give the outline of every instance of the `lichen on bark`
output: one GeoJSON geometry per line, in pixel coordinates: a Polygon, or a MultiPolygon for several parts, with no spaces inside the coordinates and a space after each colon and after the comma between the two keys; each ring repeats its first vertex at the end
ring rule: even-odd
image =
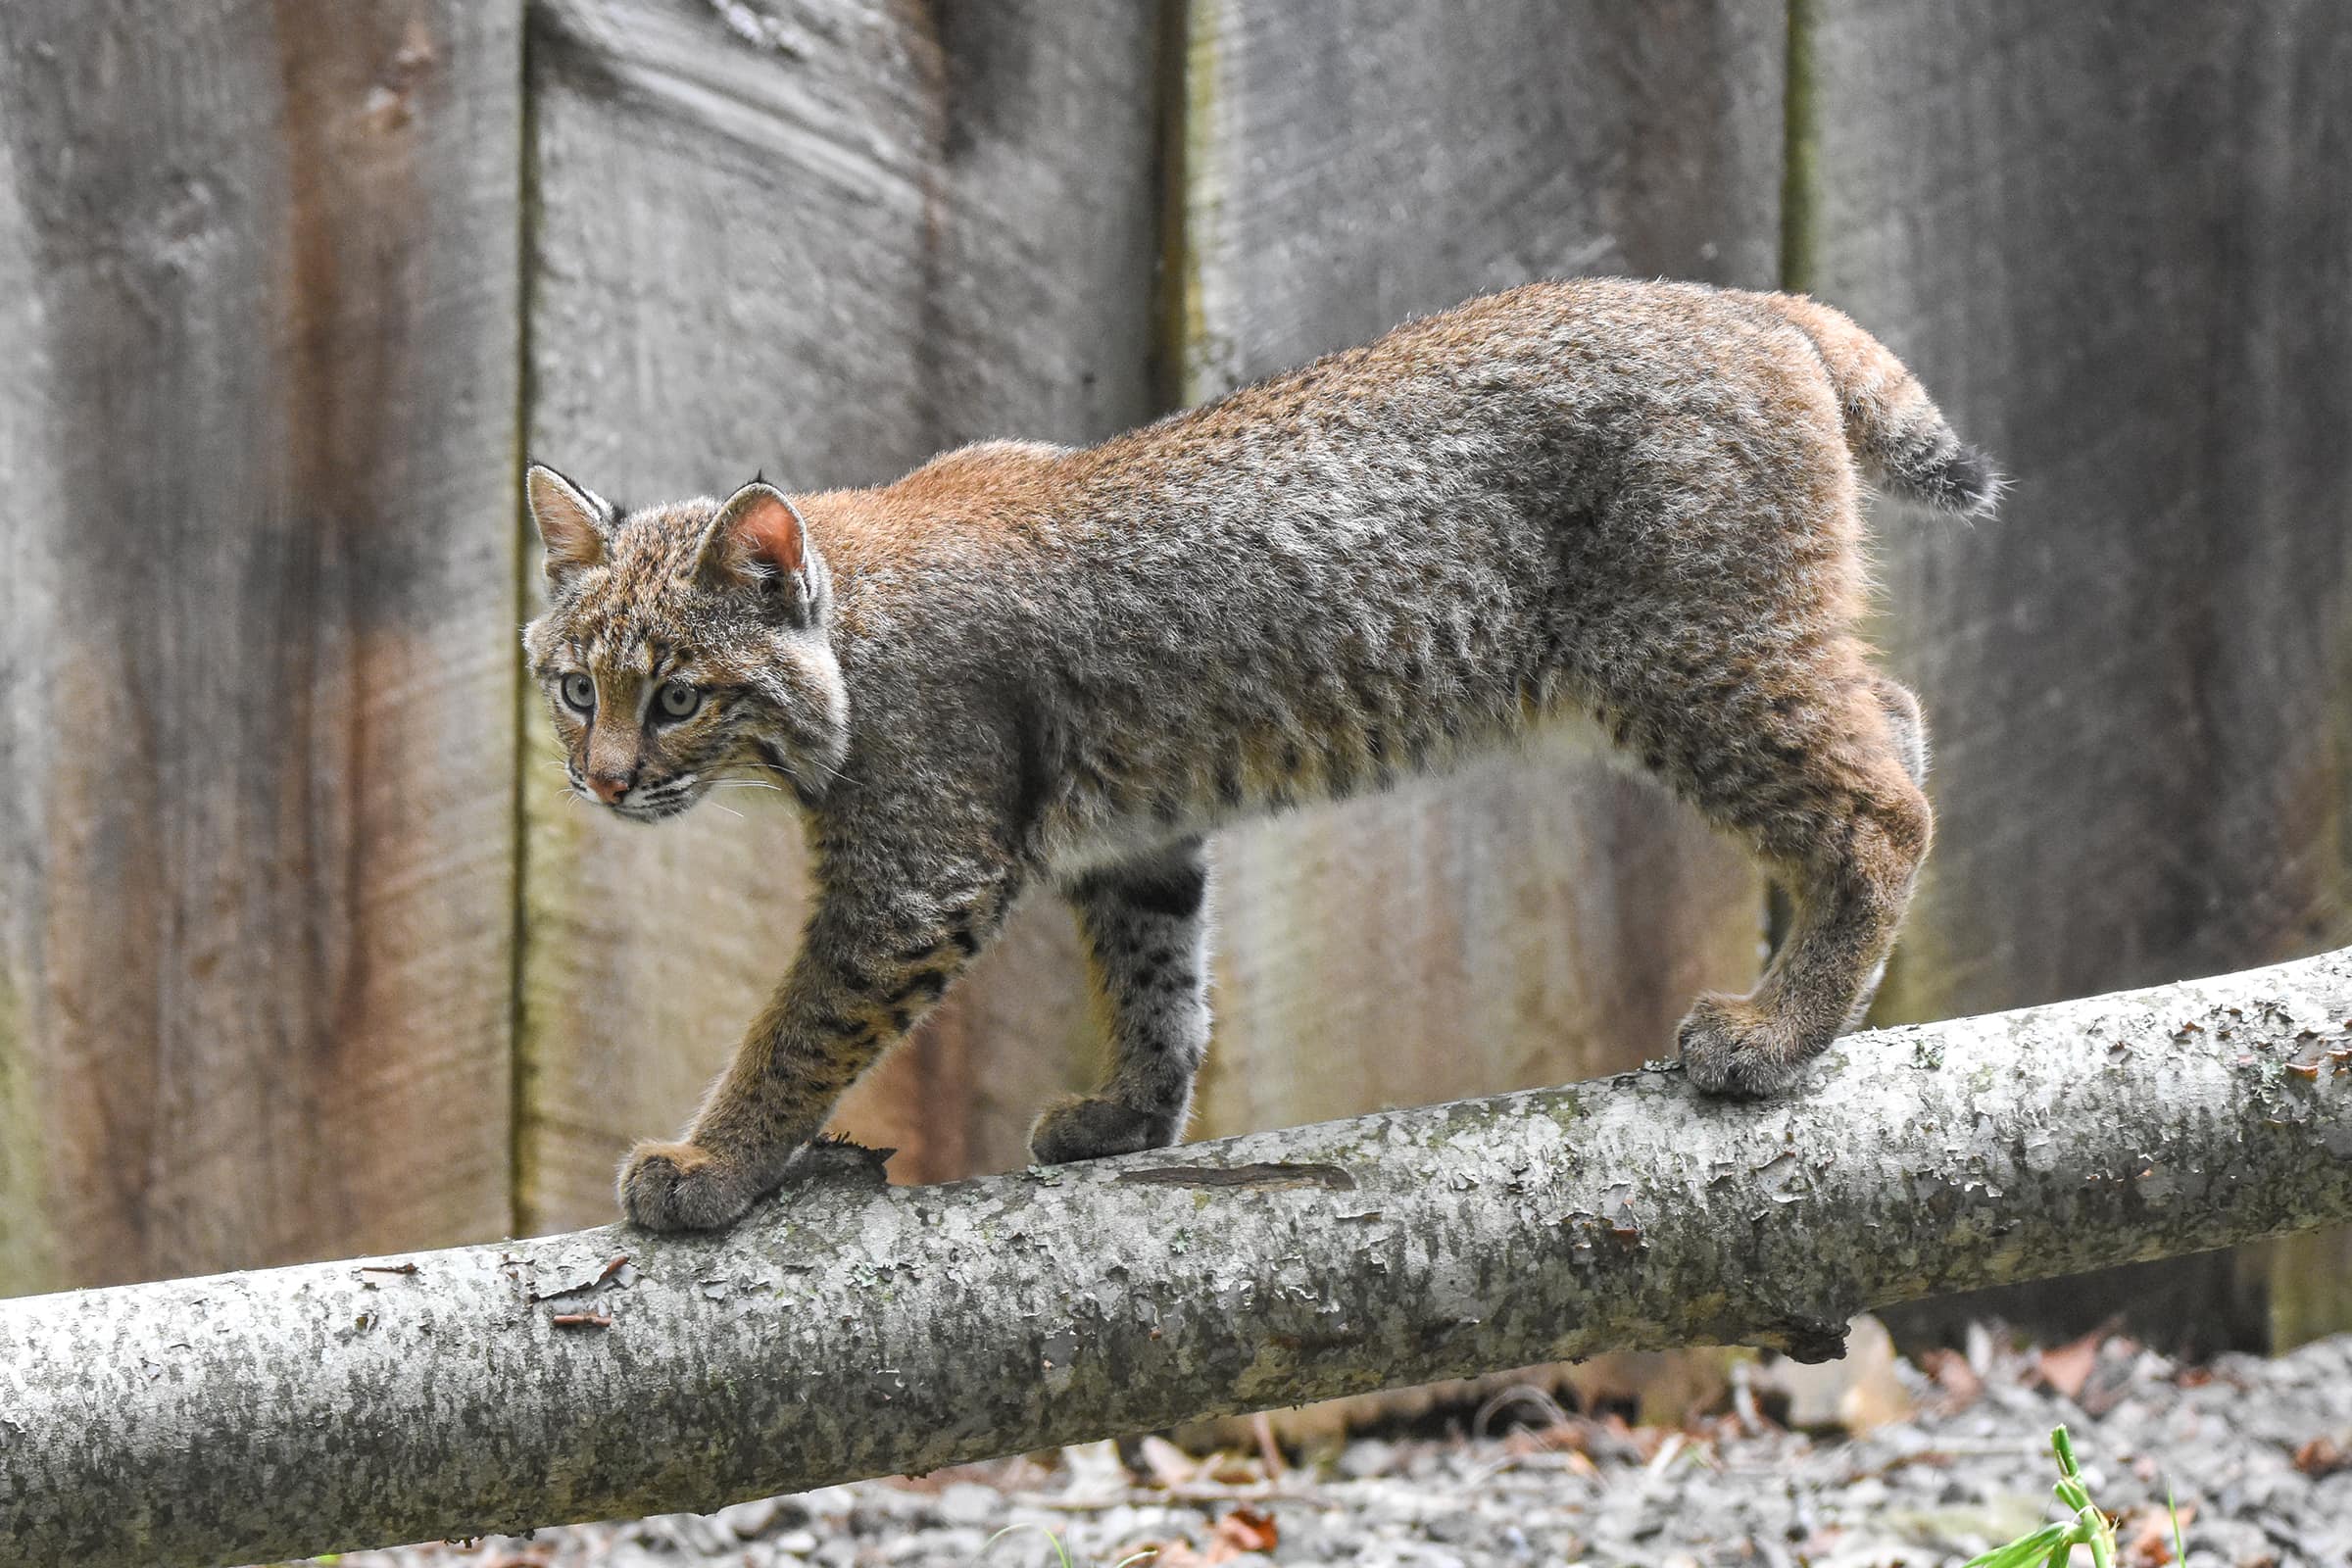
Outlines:
{"type": "Polygon", "coordinates": [[[220,1563],[681,1508],[1159,1427],[1224,1413],[1608,1350],[1736,1342],[1829,1355],[1852,1312],[1931,1294],[2201,1250],[2352,1217],[2352,955],[2338,954],[2237,976],[1848,1039],[1796,1099],[1754,1106],[1703,1101],[1671,1069],[936,1187],[889,1188],[858,1151],[821,1149],[784,1193],[728,1236],[667,1239],[617,1227],[492,1246],[0,1302],[0,1563],[220,1563]]]}

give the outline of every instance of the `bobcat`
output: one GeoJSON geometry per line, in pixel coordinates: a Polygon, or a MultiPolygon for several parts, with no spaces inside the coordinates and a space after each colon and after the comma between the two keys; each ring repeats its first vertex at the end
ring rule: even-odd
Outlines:
{"type": "Polygon", "coordinates": [[[797,959],[679,1142],[638,1145],[619,1176],[626,1213],[657,1230],[723,1227],[774,1185],[845,1089],[912,1025],[990,940],[1024,885],[1049,884],[1073,905],[1110,1018],[1113,1064],[1100,1091],[1048,1108],[1031,1135],[1041,1162],[1163,1147],[1180,1137],[1210,1027],[1204,986],[1205,834],[1242,816],[1378,789],[1558,718],[1585,718],[1758,856],[1794,901],[1788,935],[1752,993],[1700,997],[1679,1028],[1682,1058],[1699,1090],[1743,1098],[1776,1094],[1868,1006],[1931,837],[1924,730],[1912,694],[1873,670],[1853,630],[1865,597],[1860,476],[1951,513],[1988,513],[2001,484],[1889,352],[1838,313],[1800,297],[1654,282],[1543,282],[1483,298],[1086,450],[994,441],[948,453],[889,486],[792,497],[758,479],[731,495],[626,511],[540,466],[525,480],[552,599],[523,640],[567,750],[570,786],[637,822],[675,816],[731,772],[778,780],[806,811],[819,895],[797,959]]]}

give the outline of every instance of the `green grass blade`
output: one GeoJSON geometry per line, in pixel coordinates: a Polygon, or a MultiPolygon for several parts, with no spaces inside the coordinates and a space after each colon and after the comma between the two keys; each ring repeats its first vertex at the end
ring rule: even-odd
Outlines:
{"type": "Polygon", "coordinates": [[[1072,1568],[1071,1560],[1061,1537],[1044,1526],[1031,1523],[1019,1523],[1003,1527],[990,1536],[981,1548],[981,1555],[985,1555],[998,1542],[1006,1536],[1023,1530],[1034,1530],[1045,1535],[1054,1547],[1061,1568],[1072,1568]]]}
{"type": "Polygon", "coordinates": [[[2075,1543],[2075,1528],[2071,1524],[2052,1523],[2003,1545],[1995,1547],[1970,1560],[1963,1568],[2036,1568],[2050,1557],[2053,1548],[2063,1552],[2075,1543]]]}
{"type": "Polygon", "coordinates": [[[2080,1483],[2081,1472],[2067,1428],[2062,1423],[2053,1429],[2051,1436],[2051,1445],[2062,1474],[2068,1480],[2080,1483]]]}

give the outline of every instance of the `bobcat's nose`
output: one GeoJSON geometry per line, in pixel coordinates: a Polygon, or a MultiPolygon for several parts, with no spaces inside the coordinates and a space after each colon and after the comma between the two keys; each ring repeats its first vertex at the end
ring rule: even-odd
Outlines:
{"type": "Polygon", "coordinates": [[[616,805],[627,794],[633,783],[633,776],[621,776],[591,773],[588,778],[590,788],[600,802],[609,806],[616,805]]]}

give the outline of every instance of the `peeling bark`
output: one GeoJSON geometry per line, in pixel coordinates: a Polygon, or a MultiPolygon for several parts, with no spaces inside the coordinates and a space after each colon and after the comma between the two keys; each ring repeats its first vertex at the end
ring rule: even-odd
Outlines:
{"type": "Polygon", "coordinates": [[[2237,976],[1848,1039],[1802,1100],[1751,1107],[1699,1101],[1676,1070],[1371,1116],[1066,1168],[923,1188],[886,1188],[871,1156],[837,1147],[730,1236],[680,1241],[613,1227],[537,1241],[0,1301],[0,1563],[217,1563],[683,1508],[1169,1425],[1200,1417],[1613,1349],[1740,1342],[1829,1356],[1852,1312],[1929,1295],[2213,1248],[2352,1217],[2352,950],[2237,976]]]}

